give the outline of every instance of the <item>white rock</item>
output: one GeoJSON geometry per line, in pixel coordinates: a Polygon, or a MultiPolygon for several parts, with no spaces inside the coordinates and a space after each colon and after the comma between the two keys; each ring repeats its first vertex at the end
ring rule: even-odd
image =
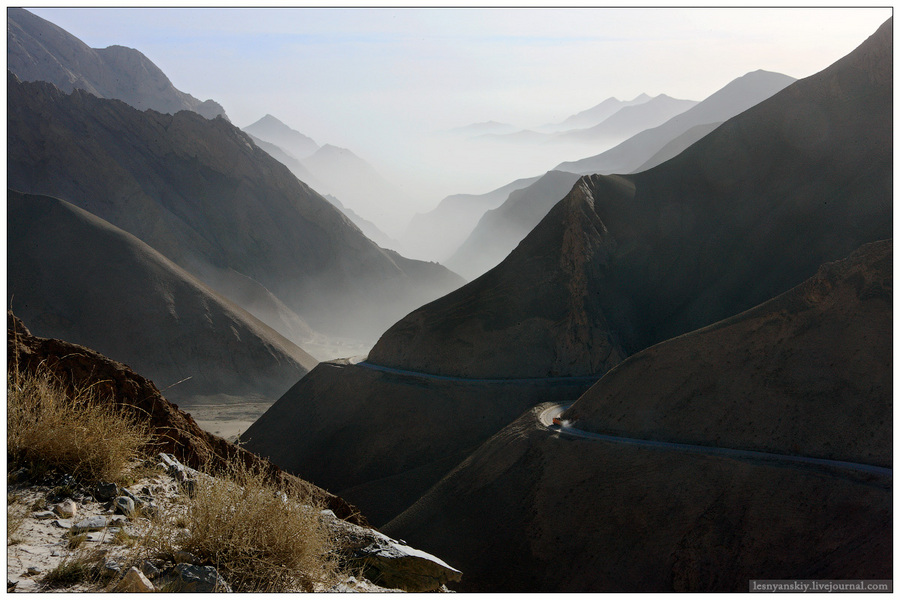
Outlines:
{"type": "Polygon", "coordinates": [[[116,592],[130,593],[149,592],[155,591],[153,584],[146,577],[143,573],[135,567],[131,567],[122,579],[117,585],[115,589],[116,592]]]}
{"type": "Polygon", "coordinates": [[[54,506],[53,511],[60,516],[64,518],[71,518],[75,516],[77,512],[77,504],[71,499],[67,499],[54,506]]]}

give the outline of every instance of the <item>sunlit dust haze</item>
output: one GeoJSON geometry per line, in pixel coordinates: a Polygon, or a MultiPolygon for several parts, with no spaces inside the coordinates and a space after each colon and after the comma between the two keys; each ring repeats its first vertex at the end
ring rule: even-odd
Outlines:
{"type": "Polygon", "coordinates": [[[763,69],[801,78],[823,69],[858,46],[891,15],[891,8],[619,8],[394,8],[295,8],[28,8],[96,48],[119,45],[137,48],[164,71],[176,87],[200,99],[220,102],[233,124],[245,128],[269,113],[319,144],[345,148],[374,167],[397,193],[342,202],[391,236],[400,236],[414,213],[432,210],[444,196],[458,193],[483,194],[520,178],[540,175],[562,162],[598,154],[615,144],[614,139],[590,143],[553,140],[554,125],[611,97],[629,101],[642,93],[700,101],[747,72],[763,69]],[[487,130],[467,127],[490,122],[501,132],[531,131],[522,138],[481,136],[487,130]]]}

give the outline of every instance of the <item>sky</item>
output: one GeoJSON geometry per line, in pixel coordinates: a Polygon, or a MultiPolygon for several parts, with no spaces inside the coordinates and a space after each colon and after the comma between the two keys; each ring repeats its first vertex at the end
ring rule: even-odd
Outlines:
{"type": "Polygon", "coordinates": [[[94,48],[117,44],[139,49],[167,74],[177,88],[203,100],[211,98],[222,104],[234,125],[246,126],[268,113],[319,142],[348,148],[372,163],[390,179],[403,182],[418,208],[425,211],[449,192],[482,193],[520,177],[535,176],[559,163],[584,156],[546,157],[545,161],[495,157],[440,151],[433,133],[491,119],[526,129],[557,122],[613,96],[626,100],[643,93],[701,100],[748,71],[763,69],[801,78],[820,71],[859,45],[893,14],[890,8],[500,8],[494,9],[438,8],[193,8],[30,8],[34,13],[62,27],[94,48]]]}

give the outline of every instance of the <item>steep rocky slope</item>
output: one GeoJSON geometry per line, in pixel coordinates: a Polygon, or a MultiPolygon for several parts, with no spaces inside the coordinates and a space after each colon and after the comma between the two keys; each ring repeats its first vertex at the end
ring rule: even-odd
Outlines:
{"type": "Polygon", "coordinates": [[[329,334],[372,337],[414,307],[459,285],[462,279],[436,264],[401,262],[369,240],[333,206],[289,172],[287,168],[252,143],[248,136],[223,119],[208,120],[186,110],[173,115],[137,110],[115,100],[99,99],[78,89],[68,96],[46,82],[20,83],[11,73],[8,78],[8,184],[23,192],[58,196],[133,234],[229,298],[235,297],[222,273],[238,272],[273,294],[317,331],[329,334]]]}
{"type": "MultiPolygon", "coordinates": [[[[864,243],[892,235],[891,48],[890,20],[854,52],[818,74],[798,82],[729,121],[673,159],[649,171],[629,176],[585,176],[504,262],[474,282],[410,314],[385,333],[368,357],[380,365],[449,375],[511,377],[535,352],[528,319],[584,307],[581,340],[608,340],[607,347],[620,348],[623,357],[661,341],[733,315],[782,292],[813,274],[820,264],[844,256],[864,243]],[[561,208],[579,203],[594,224],[589,239],[560,236],[563,218],[572,213],[561,208]],[[536,269],[528,262],[538,247],[561,258],[536,269]],[[585,244],[592,252],[564,252],[565,245],[585,244]],[[533,290],[523,294],[525,280],[533,290]]],[[[593,357],[607,350],[585,343],[570,346],[572,327],[560,327],[547,348],[572,349],[580,358],[553,351],[538,359],[545,369],[557,368],[560,356],[572,361],[571,374],[596,364],[593,357]]]]}
{"type": "Polygon", "coordinates": [[[191,110],[209,119],[225,115],[224,109],[212,100],[201,101],[186,93],[177,90],[163,72],[139,51],[121,46],[112,46],[102,49],[92,49],[76,37],[55,25],[21,8],[7,8],[7,68],[24,81],[48,81],[67,93],[80,88],[98,97],[119,99],[140,110],[151,109],[164,113],[173,113],[183,110],[191,110]]]}
{"type": "Polygon", "coordinates": [[[133,236],[64,201],[43,196],[28,196],[9,190],[7,201],[8,246],[7,285],[11,304],[39,335],[67,340],[96,349],[147,374],[175,401],[191,404],[205,397],[247,402],[272,402],[317,364],[315,359],[243,310],[222,297],[133,236]]]}
{"type": "Polygon", "coordinates": [[[547,404],[534,409],[500,432],[384,529],[460,565],[468,573],[462,589],[472,591],[745,591],[751,579],[890,579],[892,564],[892,356],[892,241],[869,244],[845,260],[823,266],[816,276],[782,295],[738,316],[644,350],[609,372],[561,416],[572,425],[548,428],[547,404]],[[806,457],[861,464],[811,462],[806,457]],[[612,436],[592,440],[590,431],[612,436]]]}

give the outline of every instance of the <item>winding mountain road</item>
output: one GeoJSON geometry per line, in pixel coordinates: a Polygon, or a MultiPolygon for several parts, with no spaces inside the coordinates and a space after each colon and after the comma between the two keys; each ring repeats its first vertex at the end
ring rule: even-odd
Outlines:
{"type": "Polygon", "coordinates": [[[596,382],[603,376],[599,375],[529,378],[501,378],[489,379],[469,378],[431,374],[388,367],[370,363],[358,357],[348,359],[350,364],[372,370],[412,377],[443,381],[449,381],[465,383],[484,384],[511,383],[577,383],[596,382]]]}
{"type": "Polygon", "coordinates": [[[568,425],[553,425],[553,419],[564,412],[569,406],[556,405],[544,410],[539,417],[542,424],[550,429],[557,430],[563,434],[576,437],[610,442],[709,455],[743,459],[796,463],[807,465],[822,466],[843,469],[886,477],[892,479],[892,468],[888,468],[858,463],[810,457],[772,453],[768,452],[727,448],[614,436],[585,431],[568,425]]]}
{"type": "MultiPolygon", "coordinates": [[[[734,458],[738,459],[777,462],[842,469],[875,475],[892,479],[892,468],[829,459],[709,446],[623,437],[584,431],[568,425],[554,425],[552,421],[566,410],[569,406],[555,405],[543,411],[540,416],[540,422],[547,428],[574,437],[676,451],[734,458]]],[[[387,367],[367,362],[364,357],[355,357],[347,360],[349,364],[376,371],[423,379],[475,384],[530,383],[554,383],[559,384],[592,382],[600,380],[601,376],[548,377],[540,378],[478,379],[438,375],[387,367]]]]}

